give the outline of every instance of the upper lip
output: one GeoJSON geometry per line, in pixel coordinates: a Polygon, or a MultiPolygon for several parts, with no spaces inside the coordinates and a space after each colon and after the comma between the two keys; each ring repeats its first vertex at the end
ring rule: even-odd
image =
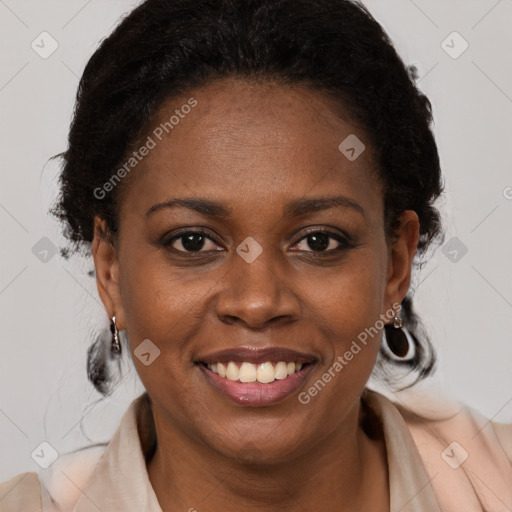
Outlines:
{"type": "Polygon", "coordinates": [[[247,347],[238,347],[226,349],[211,353],[197,358],[195,362],[198,363],[212,364],[220,362],[247,362],[255,364],[259,364],[271,361],[278,361],[302,363],[302,364],[316,362],[317,358],[313,355],[282,347],[272,347],[260,348],[245,346],[247,347]]]}

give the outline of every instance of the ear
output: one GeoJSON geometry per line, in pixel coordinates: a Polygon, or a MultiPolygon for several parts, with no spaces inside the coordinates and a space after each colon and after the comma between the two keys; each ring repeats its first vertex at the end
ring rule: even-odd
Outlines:
{"type": "Polygon", "coordinates": [[[389,262],[384,306],[388,308],[395,303],[401,303],[409,288],[411,279],[412,263],[417,250],[420,225],[417,213],[411,210],[405,210],[400,217],[400,225],[397,231],[397,235],[389,248],[388,259],[389,262]]]}
{"type": "Polygon", "coordinates": [[[108,317],[116,316],[116,323],[120,331],[123,330],[125,324],[124,313],[121,300],[119,281],[119,263],[117,257],[116,250],[112,241],[109,236],[105,221],[95,216],[94,223],[94,237],[92,243],[92,252],[95,268],[97,288],[100,297],[106,310],[108,317]]]}

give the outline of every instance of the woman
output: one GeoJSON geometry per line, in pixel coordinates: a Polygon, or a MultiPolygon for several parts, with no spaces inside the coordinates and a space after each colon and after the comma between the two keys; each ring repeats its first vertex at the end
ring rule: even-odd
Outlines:
{"type": "Polygon", "coordinates": [[[128,351],[147,391],[132,403],[109,445],[64,457],[44,482],[34,473],[19,475],[0,487],[0,510],[164,512],[187,510],[429,511],[508,510],[512,507],[512,426],[494,424],[464,406],[446,416],[426,418],[367,388],[370,375],[377,373],[399,387],[406,368],[417,381],[432,372],[435,359],[408,297],[413,262],[443,235],[434,202],[442,192],[438,153],[432,133],[430,102],[414,85],[414,71],[406,68],[380,26],[362,6],[347,0],[147,0],[131,13],[93,55],[82,77],[61,180],[61,196],[56,211],[75,250],[91,250],[99,294],[111,323],[111,338],[94,343],[89,353],[89,377],[99,391],[109,394],[109,363],[128,351]]]}

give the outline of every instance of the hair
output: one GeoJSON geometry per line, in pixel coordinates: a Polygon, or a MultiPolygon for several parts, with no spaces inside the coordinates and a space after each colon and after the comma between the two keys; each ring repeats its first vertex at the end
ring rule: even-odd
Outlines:
{"type": "MultiPolygon", "coordinates": [[[[294,86],[303,86],[336,99],[343,110],[363,128],[376,158],[380,180],[383,186],[385,231],[388,241],[396,232],[400,214],[406,210],[415,210],[421,222],[417,258],[421,258],[436,239],[443,238],[439,210],[433,205],[443,190],[438,152],[432,129],[432,105],[416,86],[417,70],[404,64],[384,30],[360,2],[349,0],[146,0],[124,18],[109,37],[103,40],[87,64],[80,82],[66,151],[58,156],[63,156],[59,198],[52,211],[62,223],[69,245],[62,253],[67,258],[72,252],[89,252],[94,233],[94,216],[105,220],[108,232],[115,238],[119,224],[119,186],[104,200],[96,198],[94,190],[108,181],[146,133],[149,124],[163,103],[192,89],[229,77],[294,86]]],[[[416,346],[415,358],[399,364],[383,356],[382,364],[389,368],[397,364],[405,365],[421,379],[430,374],[435,366],[435,352],[413,308],[409,292],[402,304],[402,318],[416,346]]],[[[107,394],[109,387],[105,359],[107,351],[90,348],[88,360],[88,376],[100,393],[107,394]]]]}

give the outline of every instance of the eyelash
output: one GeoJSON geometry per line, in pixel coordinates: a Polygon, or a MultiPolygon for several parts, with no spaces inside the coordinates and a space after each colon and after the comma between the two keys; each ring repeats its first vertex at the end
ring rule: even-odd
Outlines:
{"type": "MultiPolygon", "coordinates": [[[[354,245],[349,238],[340,234],[324,229],[315,228],[305,232],[301,238],[296,241],[293,245],[294,246],[306,239],[311,235],[316,234],[323,234],[335,240],[340,244],[337,248],[324,251],[300,251],[302,250],[294,251],[299,253],[303,252],[310,253],[317,257],[325,255],[330,255],[337,254],[354,247],[354,245]]],[[[166,249],[180,255],[188,255],[185,257],[199,257],[205,254],[210,254],[216,252],[220,252],[219,250],[207,251],[200,250],[198,251],[184,251],[172,248],[172,244],[176,241],[182,239],[187,235],[193,234],[202,235],[209,240],[219,245],[213,237],[209,236],[207,232],[199,230],[194,230],[190,228],[160,242],[160,245],[166,249]]]]}

